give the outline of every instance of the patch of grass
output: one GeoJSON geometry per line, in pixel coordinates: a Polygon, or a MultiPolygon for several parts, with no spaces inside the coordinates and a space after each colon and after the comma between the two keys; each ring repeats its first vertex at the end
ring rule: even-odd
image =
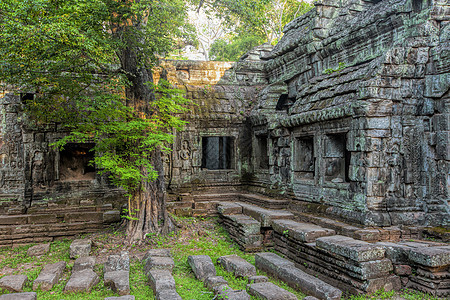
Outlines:
{"type": "MultiPolygon", "coordinates": [[[[255,264],[254,254],[243,253],[232,240],[228,234],[217,222],[215,218],[176,218],[176,222],[183,228],[177,232],[166,236],[162,236],[157,234],[149,235],[147,241],[142,245],[125,246],[123,243],[124,233],[113,228],[108,232],[104,232],[87,236],[95,242],[91,254],[105,260],[106,256],[127,249],[131,255],[130,285],[131,293],[138,300],[155,299],[143,270],[143,264],[135,257],[139,257],[147,250],[151,248],[166,248],[170,249],[175,262],[175,266],[173,274],[176,284],[177,291],[184,300],[210,300],[214,298],[213,292],[204,287],[202,282],[196,279],[187,261],[188,255],[209,255],[216,267],[217,275],[222,276],[227,280],[230,287],[235,290],[246,289],[248,279],[236,278],[217,264],[217,259],[224,255],[236,254],[251,263],[255,264]]],[[[64,293],[64,288],[70,276],[74,260],[69,259],[69,250],[71,239],[51,242],[51,249],[49,253],[41,257],[29,257],[25,254],[30,246],[24,246],[11,249],[0,249],[0,273],[4,267],[10,274],[13,268],[15,274],[24,274],[28,276],[29,282],[24,291],[32,291],[32,283],[37,277],[44,265],[61,261],[67,261],[67,267],[58,284],[49,292],[37,291],[38,299],[46,300],[55,299],[75,300],[84,299],[102,300],[107,297],[118,296],[109,289],[104,287],[103,276],[103,264],[98,264],[94,269],[100,276],[100,282],[88,293],[64,293]]],[[[438,298],[415,291],[405,290],[400,293],[380,291],[371,295],[350,296],[344,299],[357,300],[393,299],[397,296],[410,300],[426,299],[431,300],[437,300],[438,298]]],[[[283,283],[268,277],[271,282],[295,294],[300,300],[306,296],[283,283]]],[[[257,275],[268,276],[263,272],[257,270],[257,275]]],[[[7,291],[0,291],[1,295],[7,291]]],[[[253,296],[251,300],[258,300],[253,296]]]]}

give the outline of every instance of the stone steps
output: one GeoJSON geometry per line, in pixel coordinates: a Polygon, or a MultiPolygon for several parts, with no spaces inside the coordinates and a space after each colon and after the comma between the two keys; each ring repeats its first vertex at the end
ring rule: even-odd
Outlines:
{"type": "Polygon", "coordinates": [[[259,251],[262,249],[263,238],[261,234],[261,224],[257,221],[251,217],[241,214],[235,214],[231,215],[221,215],[222,224],[230,235],[233,240],[237,243],[242,250],[250,252],[259,251]]]}
{"type": "Polygon", "coordinates": [[[298,222],[291,220],[273,220],[272,223],[272,227],[274,231],[282,235],[291,237],[297,241],[307,243],[314,242],[317,238],[325,236],[335,235],[335,231],[330,229],[324,228],[313,224],[303,223],[298,222]]]}

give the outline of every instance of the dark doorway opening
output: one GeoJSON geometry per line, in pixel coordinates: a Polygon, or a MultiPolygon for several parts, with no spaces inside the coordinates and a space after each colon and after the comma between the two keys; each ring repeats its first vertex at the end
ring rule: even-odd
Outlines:
{"type": "Polygon", "coordinates": [[[59,176],[60,180],[65,181],[93,180],[95,177],[95,167],[91,165],[91,161],[94,159],[94,152],[90,150],[95,146],[93,143],[70,143],[65,145],[63,150],[60,153],[59,176]]]}
{"type": "Polygon", "coordinates": [[[233,169],[233,148],[234,141],[233,137],[227,136],[215,136],[211,137],[202,137],[202,168],[213,170],[228,169],[233,169]]]}

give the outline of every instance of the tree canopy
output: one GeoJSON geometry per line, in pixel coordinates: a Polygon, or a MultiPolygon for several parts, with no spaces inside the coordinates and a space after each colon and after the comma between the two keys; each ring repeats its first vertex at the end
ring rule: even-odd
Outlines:
{"type": "Polygon", "coordinates": [[[266,42],[276,44],[283,34],[283,29],[286,24],[310,10],[314,6],[308,2],[296,0],[193,0],[197,5],[213,12],[224,21],[224,26],[228,26],[230,34],[227,37],[216,40],[211,47],[210,56],[217,60],[236,60],[247,51],[256,46],[266,42]]]}
{"type": "Polygon", "coordinates": [[[146,218],[142,214],[143,201],[142,194],[154,190],[152,197],[158,197],[163,186],[160,181],[157,188],[149,186],[149,182],[157,180],[161,172],[155,151],[168,150],[166,146],[172,139],[172,128],[180,129],[184,123],[173,114],[183,112],[186,100],[180,91],[172,89],[164,80],[157,87],[153,83],[151,71],[162,54],[170,52],[179,42],[192,37],[191,30],[186,21],[187,14],[184,0],[151,0],[129,1],[105,0],[2,0],[0,4],[0,82],[14,86],[21,92],[32,92],[36,96],[24,104],[27,113],[29,126],[37,126],[49,122],[58,122],[67,135],[56,143],[61,148],[68,142],[95,142],[95,161],[96,167],[109,173],[113,182],[127,191],[130,197],[129,218],[135,220],[144,218],[146,231],[157,230],[165,216],[154,212],[146,218]],[[133,197],[137,204],[131,205],[133,197]]]}

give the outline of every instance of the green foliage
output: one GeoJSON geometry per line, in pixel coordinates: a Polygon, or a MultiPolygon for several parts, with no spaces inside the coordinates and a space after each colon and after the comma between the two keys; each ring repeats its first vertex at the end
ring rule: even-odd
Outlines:
{"type": "Polygon", "coordinates": [[[223,57],[226,60],[237,60],[237,58],[252,48],[251,45],[257,45],[265,42],[276,44],[283,34],[283,29],[285,25],[313,8],[312,3],[295,0],[242,0],[238,1],[232,0],[190,0],[197,5],[203,5],[207,10],[215,12],[216,15],[223,20],[226,27],[234,33],[221,41],[219,40],[210,51],[210,55],[215,57],[215,61],[223,57]]]}
{"type": "Polygon", "coordinates": [[[134,88],[131,83],[136,75],[127,73],[127,65],[132,57],[138,75],[140,68],[147,69],[155,65],[162,54],[171,52],[181,40],[192,38],[192,28],[184,22],[187,17],[184,0],[152,0],[130,1],[102,0],[70,0],[66,1],[38,0],[21,1],[5,0],[0,3],[0,82],[18,87],[23,91],[35,92],[35,99],[25,102],[29,126],[37,126],[54,121],[69,134],[54,144],[61,149],[68,142],[96,142],[94,164],[110,175],[114,183],[130,192],[136,189],[143,180],[154,180],[157,174],[151,162],[154,149],[170,150],[165,146],[172,141],[172,129],[180,129],[185,124],[174,115],[184,112],[187,102],[180,90],[173,89],[163,80],[157,85],[148,82],[156,97],[144,95],[143,99],[129,99],[124,91],[134,88]]]}
{"type": "Polygon", "coordinates": [[[332,68],[325,69],[323,72],[323,74],[327,74],[328,75],[332,74],[336,72],[340,72],[341,71],[347,67],[345,63],[341,62],[339,62],[338,67],[334,69],[332,68]]]}
{"type": "Polygon", "coordinates": [[[211,47],[210,52],[210,56],[216,61],[236,61],[244,54],[253,48],[263,43],[262,39],[256,36],[249,36],[239,35],[230,41],[223,39],[219,39],[214,42],[211,47]]]}

